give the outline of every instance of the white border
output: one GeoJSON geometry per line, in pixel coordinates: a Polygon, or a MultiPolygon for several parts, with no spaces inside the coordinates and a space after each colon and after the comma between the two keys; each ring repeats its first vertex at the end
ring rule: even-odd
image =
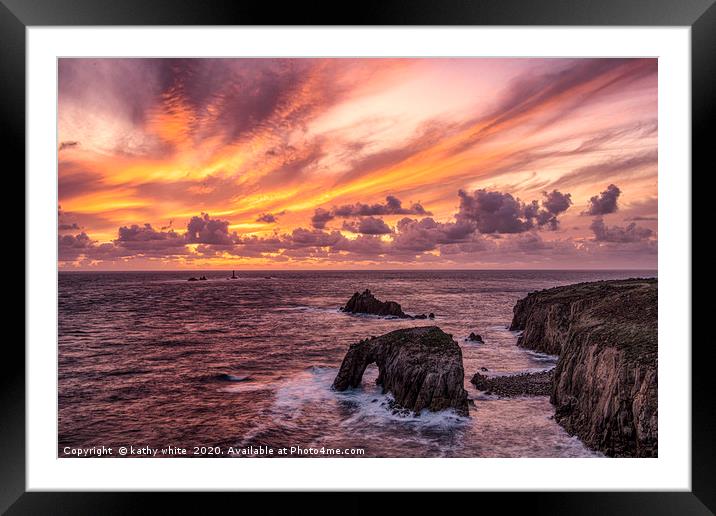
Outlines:
{"type": "Polygon", "coordinates": [[[27,422],[27,490],[140,490],[329,489],[594,490],[690,490],[691,397],[690,392],[690,32],[689,28],[351,28],[60,28],[30,27],[27,33],[27,271],[27,422]],[[247,460],[187,459],[57,459],[56,366],[57,295],[56,276],[56,60],[57,56],[578,56],[659,56],[659,361],[661,365],[659,379],[659,459],[261,459],[247,460]]]}

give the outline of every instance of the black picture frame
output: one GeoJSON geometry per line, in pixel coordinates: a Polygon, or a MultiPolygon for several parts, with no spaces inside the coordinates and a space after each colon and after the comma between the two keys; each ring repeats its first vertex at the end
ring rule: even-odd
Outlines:
{"type": "MultiPolygon", "coordinates": [[[[352,7],[343,3],[281,3],[280,9],[269,3],[217,0],[212,2],[192,0],[0,0],[0,103],[2,118],[0,128],[6,161],[10,156],[17,170],[25,170],[25,31],[28,26],[101,25],[456,25],[691,26],[692,120],[692,171],[684,171],[685,181],[699,168],[704,175],[714,167],[709,159],[712,143],[707,130],[714,120],[716,81],[716,0],[528,0],[461,0],[365,1],[352,7]]],[[[710,340],[692,343],[692,490],[688,492],[491,493],[469,494],[478,511],[486,501],[499,501],[502,510],[523,506],[538,514],[580,513],[591,514],[713,514],[716,510],[715,438],[711,350],[710,340]]],[[[0,450],[0,510],[9,514],[123,514],[149,508],[152,502],[160,501],[164,514],[176,507],[186,510],[205,508],[207,495],[132,493],[50,493],[26,492],[25,483],[25,354],[18,338],[4,343],[5,365],[0,380],[1,431],[0,450]]],[[[373,502],[354,492],[341,506],[355,513],[372,510],[373,502]]],[[[402,510],[423,504],[421,496],[412,496],[402,510]]],[[[241,494],[243,504],[253,504],[255,495],[241,494]]],[[[224,493],[215,496],[225,503],[235,495],[224,493]]],[[[691,335],[685,335],[684,345],[691,344],[691,335]]]]}

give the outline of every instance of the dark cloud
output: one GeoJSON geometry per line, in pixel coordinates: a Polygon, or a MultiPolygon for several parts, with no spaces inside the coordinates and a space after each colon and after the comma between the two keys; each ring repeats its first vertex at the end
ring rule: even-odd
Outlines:
{"type": "Polygon", "coordinates": [[[71,148],[77,147],[80,143],[77,141],[62,141],[60,145],[58,150],[61,151],[71,148]]]}
{"type": "MultiPolygon", "coordinates": [[[[240,240],[235,253],[246,256],[255,256],[265,253],[278,253],[295,258],[329,258],[336,253],[349,253],[366,258],[373,258],[386,255],[407,256],[420,254],[425,251],[432,250],[443,244],[462,242],[468,243],[472,238],[472,228],[453,223],[439,223],[430,218],[415,220],[407,217],[398,222],[399,231],[393,234],[393,240],[383,241],[378,234],[361,234],[355,239],[346,238],[338,231],[329,231],[299,228],[290,233],[279,237],[267,238],[252,237],[240,240]]],[[[381,219],[374,219],[381,223],[381,219]]]]}
{"type": "Polygon", "coordinates": [[[74,261],[80,258],[88,260],[110,260],[122,257],[135,257],[139,256],[156,257],[164,257],[181,256],[191,254],[186,244],[199,244],[197,252],[204,255],[231,250],[238,236],[228,233],[228,221],[213,219],[205,212],[198,216],[192,217],[184,234],[171,229],[156,229],[150,224],[123,226],[119,227],[117,238],[110,243],[98,244],[83,232],[77,235],[63,235],[58,238],[60,261],[74,261]]]}
{"type": "Polygon", "coordinates": [[[234,243],[235,239],[235,235],[231,235],[228,230],[229,222],[224,220],[213,219],[206,213],[202,213],[201,215],[192,217],[187,226],[186,238],[188,243],[194,243],[218,245],[230,245],[234,243]]]}
{"type": "Polygon", "coordinates": [[[356,255],[375,258],[389,251],[388,244],[382,241],[379,236],[371,235],[360,235],[354,239],[344,238],[340,240],[333,246],[332,250],[337,251],[344,251],[356,255]]]}
{"type": "Polygon", "coordinates": [[[342,229],[354,233],[358,233],[368,235],[379,235],[392,233],[392,229],[382,219],[374,217],[364,217],[357,221],[344,221],[342,229]]]}
{"type": "Polygon", "coordinates": [[[429,215],[430,213],[424,209],[420,203],[414,203],[408,208],[404,208],[401,201],[396,197],[388,195],[385,203],[366,204],[358,203],[334,207],[332,213],[337,217],[351,217],[374,216],[397,215],[429,215]]]}
{"type": "Polygon", "coordinates": [[[84,249],[88,248],[92,245],[94,241],[84,232],[76,235],[63,235],[58,237],[58,243],[60,248],[71,249],[84,249]]]}
{"type": "Polygon", "coordinates": [[[278,219],[276,215],[269,213],[264,213],[259,216],[256,220],[256,222],[260,222],[270,224],[279,222],[278,221],[278,219]]]}
{"type": "Polygon", "coordinates": [[[617,211],[618,207],[618,199],[622,191],[615,184],[610,184],[605,191],[602,191],[601,193],[590,198],[587,210],[583,212],[584,215],[599,216],[613,213],[617,211]]]}
{"type": "Polygon", "coordinates": [[[398,251],[408,251],[416,253],[434,250],[440,245],[467,241],[474,232],[474,225],[461,221],[454,223],[440,223],[429,217],[418,220],[405,217],[397,222],[398,231],[392,242],[392,247],[398,251]]]}
{"type": "Polygon", "coordinates": [[[59,224],[58,225],[58,230],[61,231],[79,230],[81,229],[77,223],[61,223],[59,224]]]}
{"type": "Polygon", "coordinates": [[[314,214],[311,219],[311,224],[314,228],[319,229],[323,229],[329,221],[336,217],[330,212],[322,208],[317,208],[314,214]]]}
{"type": "Polygon", "coordinates": [[[460,200],[459,211],[456,216],[457,220],[468,226],[472,225],[483,234],[495,233],[519,233],[531,229],[533,225],[531,218],[525,214],[525,205],[508,193],[480,189],[475,191],[472,196],[461,189],[458,193],[460,200]]]}
{"type": "Polygon", "coordinates": [[[58,237],[58,261],[63,262],[74,262],[79,260],[98,261],[110,260],[124,256],[133,256],[137,255],[133,251],[129,251],[119,248],[112,243],[99,244],[84,232],[74,235],[62,235],[58,237]]]}
{"type": "Polygon", "coordinates": [[[537,201],[534,201],[526,207],[525,213],[528,218],[534,218],[539,227],[545,226],[552,230],[556,230],[559,225],[558,216],[567,210],[572,205],[571,194],[564,194],[554,189],[552,192],[543,192],[542,208],[540,209],[537,201]]]}
{"type": "Polygon", "coordinates": [[[431,215],[420,203],[414,203],[409,207],[403,207],[401,201],[394,196],[388,195],[386,199],[385,203],[365,204],[361,203],[349,204],[334,207],[329,211],[322,208],[317,208],[311,220],[314,228],[320,229],[325,228],[325,224],[336,217],[345,218],[377,216],[396,215],[431,215]]]}
{"type": "Polygon", "coordinates": [[[553,215],[558,215],[566,211],[572,205],[571,194],[564,194],[554,189],[552,192],[544,192],[545,199],[542,202],[543,208],[549,213],[553,215]]]}
{"type": "Polygon", "coordinates": [[[298,248],[305,247],[323,247],[332,246],[344,239],[341,233],[337,231],[327,232],[319,230],[312,230],[301,228],[296,228],[285,241],[288,247],[298,248]]]}
{"type": "Polygon", "coordinates": [[[540,235],[540,234],[534,231],[530,231],[525,233],[517,235],[513,238],[502,244],[499,248],[501,252],[510,253],[518,252],[521,253],[534,253],[551,249],[553,248],[552,244],[544,241],[540,235]]]}
{"type": "Polygon", "coordinates": [[[237,242],[236,254],[242,254],[248,256],[256,256],[265,253],[275,253],[284,248],[285,247],[285,243],[283,239],[278,237],[263,238],[252,235],[253,236],[240,238],[237,242]]]}
{"type": "Polygon", "coordinates": [[[377,213],[426,212],[421,208],[404,208],[397,198],[389,196],[385,203],[371,204],[358,203],[336,207],[334,211],[316,210],[313,228],[298,228],[289,233],[263,237],[254,236],[244,237],[229,232],[229,221],[212,218],[206,213],[190,218],[184,233],[170,228],[155,229],[151,224],[121,226],[117,238],[110,243],[99,244],[83,232],[76,235],[60,235],[58,242],[60,261],[94,263],[143,257],[150,260],[183,256],[205,258],[228,254],[239,257],[269,257],[277,261],[301,260],[305,259],[344,262],[357,259],[372,263],[412,262],[416,263],[433,263],[443,259],[450,263],[470,263],[478,253],[486,263],[507,263],[508,258],[523,257],[519,264],[541,263],[550,255],[573,259],[586,252],[605,252],[616,253],[628,260],[642,252],[654,252],[655,246],[651,230],[631,224],[625,227],[605,225],[601,218],[595,219],[590,227],[594,235],[594,240],[581,240],[578,245],[573,239],[544,241],[538,231],[545,227],[553,229],[558,225],[557,217],[567,211],[572,204],[570,195],[556,190],[543,192],[543,198],[527,204],[507,193],[477,189],[472,195],[459,191],[460,207],[454,222],[439,222],[430,217],[415,218],[403,217],[393,230],[381,217],[359,213],[377,213]],[[357,234],[357,238],[348,238],[336,230],[329,231],[315,227],[316,217],[323,217],[326,221],[336,217],[355,218],[343,223],[343,229],[357,234]],[[389,239],[383,239],[380,235],[390,235],[389,239]]]}
{"type": "Polygon", "coordinates": [[[471,195],[462,190],[458,192],[460,204],[456,219],[466,225],[471,225],[482,234],[507,233],[521,233],[537,227],[547,226],[552,229],[556,229],[558,225],[557,217],[571,206],[571,195],[562,193],[556,190],[549,192],[544,192],[544,198],[541,205],[536,200],[526,204],[508,193],[478,189],[471,195]]]}
{"type": "Polygon", "coordinates": [[[602,218],[596,218],[589,227],[594,234],[595,240],[601,242],[628,243],[641,242],[649,239],[653,233],[651,229],[641,227],[632,222],[625,227],[617,226],[607,226],[604,222],[602,218]]]}
{"type": "Polygon", "coordinates": [[[457,255],[473,255],[476,253],[481,253],[495,249],[496,247],[494,243],[481,235],[477,234],[473,234],[471,237],[463,242],[442,244],[439,248],[441,256],[450,257],[457,255]]]}
{"type": "Polygon", "coordinates": [[[330,258],[332,254],[346,252],[365,256],[381,254],[386,251],[386,245],[381,240],[379,236],[371,235],[360,235],[354,239],[345,238],[339,231],[326,231],[314,229],[297,228],[290,233],[279,236],[264,238],[254,236],[240,239],[235,249],[232,253],[243,256],[259,256],[270,252],[274,258],[278,252],[282,256],[294,258],[330,258]]]}
{"type": "Polygon", "coordinates": [[[117,242],[130,242],[153,241],[173,240],[180,239],[179,235],[173,231],[157,231],[149,224],[147,223],[141,226],[136,224],[129,226],[123,226],[119,228],[117,242]]]}
{"type": "Polygon", "coordinates": [[[168,231],[156,230],[149,224],[145,224],[141,226],[136,224],[129,226],[123,226],[118,229],[118,238],[114,241],[117,246],[140,252],[163,250],[185,246],[187,242],[185,235],[181,235],[172,230],[168,231]]]}

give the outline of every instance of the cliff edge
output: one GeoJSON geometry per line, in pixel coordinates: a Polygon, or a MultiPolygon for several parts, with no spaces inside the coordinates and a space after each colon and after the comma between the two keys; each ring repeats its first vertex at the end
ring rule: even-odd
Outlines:
{"type": "Polygon", "coordinates": [[[658,300],[656,279],[629,279],[576,284],[531,293],[516,304],[510,329],[523,331],[517,345],[536,351],[559,355],[551,391],[551,400],[556,410],[555,419],[571,434],[579,436],[588,446],[614,457],[656,457],[658,453],[657,358],[657,319],[658,300]]]}

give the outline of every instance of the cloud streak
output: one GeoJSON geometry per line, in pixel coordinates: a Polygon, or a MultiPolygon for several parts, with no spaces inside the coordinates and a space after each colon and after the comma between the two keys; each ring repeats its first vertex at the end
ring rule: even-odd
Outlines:
{"type": "Polygon", "coordinates": [[[71,59],[59,60],[58,139],[58,199],[63,208],[58,224],[58,246],[62,267],[172,268],[198,266],[296,267],[372,267],[525,265],[551,255],[567,266],[601,260],[600,267],[653,264],[657,191],[657,60],[644,59],[71,59]],[[580,214],[610,218],[587,227],[578,222],[580,214]]]}

